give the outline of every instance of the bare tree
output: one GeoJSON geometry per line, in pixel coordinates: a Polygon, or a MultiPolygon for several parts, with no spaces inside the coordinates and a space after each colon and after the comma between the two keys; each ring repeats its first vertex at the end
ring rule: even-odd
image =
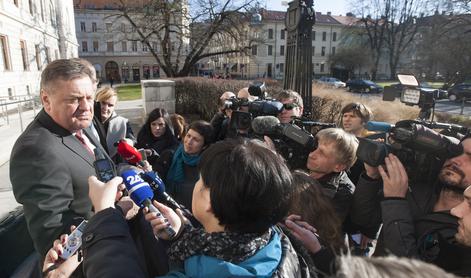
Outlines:
{"type": "Polygon", "coordinates": [[[117,0],[117,13],[112,15],[116,19],[125,19],[132,27],[133,31],[127,39],[141,41],[149,50],[166,75],[170,77],[186,76],[190,74],[196,64],[203,58],[233,53],[248,54],[251,48],[258,40],[252,36],[247,27],[251,20],[251,12],[256,4],[255,0],[230,0],[216,1],[194,0],[151,0],[143,1],[117,0]],[[220,47],[210,47],[216,44],[220,47]]]}
{"type": "Polygon", "coordinates": [[[384,4],[385,0],[358,0],[352,2],[352,7],[356,7],[353,12],[361,17],[360,18],[356,26],[352,26],[356,31],[351,34],[357,34],[360,40],[366,40],[371,51],[372,59],[371,70],[370,70],[372,79],[375,80],[377,75],[378,67],[382,54],[383,56],[385,41],[385,34],[387,26],[386,22],[390,14],[390,6],[384,4]],[[360,28],[358,28],[360,24],[360,28]]]}
{"type": "Polygon", "coordinates": [[[350,74],[354,73],[356,69],[357,71],[367,66],[371,63],[369,55],[365,55],[365,48],[361,46],[347,46],[345,45],[338,50],[335,54],[329,57],[329,62],[333,68],[334,66],[341,67],[349,71],[349,78],[351,77],[350,74]]]}
{"type": "Polygon", "coordinates": [[[420,6],[420,2],[416,0],[385,0],[385,5],[389,15],[384,19],[387,20],[385,36],[386,46],[389,58],[390,76],[391,79],[395,79],[397,67],[400,59],[413,41],[418,30],[418,26],[416,23],[417,16],[420,6]]]}

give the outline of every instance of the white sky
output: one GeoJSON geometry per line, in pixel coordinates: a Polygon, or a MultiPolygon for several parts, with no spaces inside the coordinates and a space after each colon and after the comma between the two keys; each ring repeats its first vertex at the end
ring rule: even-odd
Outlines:
{"type": "MultiPolygon", "coordinates": [[[[332,12],[332,15],[344,15],[350,11],[348,3],[348,0],[314,0],[314,8],[316,12],[321,12],[325,15],[328,11],[332,12]]],[[[267,9],[273,10],[286,11],[288,6],[281,6],[281,0],[266,0],[260,2],[264,3],[265,1],[267,9]]],[[[290,1],[285,1],[288,2],[290,1]]]]}

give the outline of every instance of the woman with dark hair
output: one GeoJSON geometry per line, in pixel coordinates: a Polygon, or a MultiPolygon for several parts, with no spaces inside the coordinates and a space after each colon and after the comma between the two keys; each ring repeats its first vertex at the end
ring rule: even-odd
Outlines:
{"type": "Polygon", "coordinates": [[[159,175],[164,175],[168,170],[169,166],[169,162],[178,144],[178,141],[174,134],[173,127],[169,115],[165,109],[161,108],[157,108],[150,112],[146,121],[138,133],[137,139],[136,148],[145,150],[149,163],[152,165],[153,169],[159,173],[159,175]]]}
{"type": "Polygon", "coordinates": [[[213,128],[208,122],[202,121],[196,121],[190,124],[188,131],[183,139],[183,141],[176,150],[171,161],[171,165],[165,179],[166,191],[178,202],[188,208],[191,208],[193,188],[199,177],[197,166],[200,160],[201,154],[212,141],[213,128]]]}

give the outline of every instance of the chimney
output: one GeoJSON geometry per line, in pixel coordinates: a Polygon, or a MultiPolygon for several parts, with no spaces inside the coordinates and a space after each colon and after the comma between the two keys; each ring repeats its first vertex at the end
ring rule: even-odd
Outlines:
{"type": "Polygon", "coordinates": [[[349,12],[345,14],[347,15],[345,16],[350,17],[354,17],[354,14],[351,12],[349,12]]]}
{"type": "Polygon", "coordinates": [[[327,15],[330,16],[331,14],[330,10],[329,12],[328,10],[327,15]]]}

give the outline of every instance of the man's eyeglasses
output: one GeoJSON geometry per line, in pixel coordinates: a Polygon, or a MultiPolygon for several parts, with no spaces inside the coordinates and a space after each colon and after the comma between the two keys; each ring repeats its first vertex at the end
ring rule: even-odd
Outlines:
{"type": "Polygon", "coordinates": [[[283,103],[283,108],[287,110],[291,110],[297,107],[298,107],[300,106],[294,103],[285,103],[284,105],[283,103]]]}

